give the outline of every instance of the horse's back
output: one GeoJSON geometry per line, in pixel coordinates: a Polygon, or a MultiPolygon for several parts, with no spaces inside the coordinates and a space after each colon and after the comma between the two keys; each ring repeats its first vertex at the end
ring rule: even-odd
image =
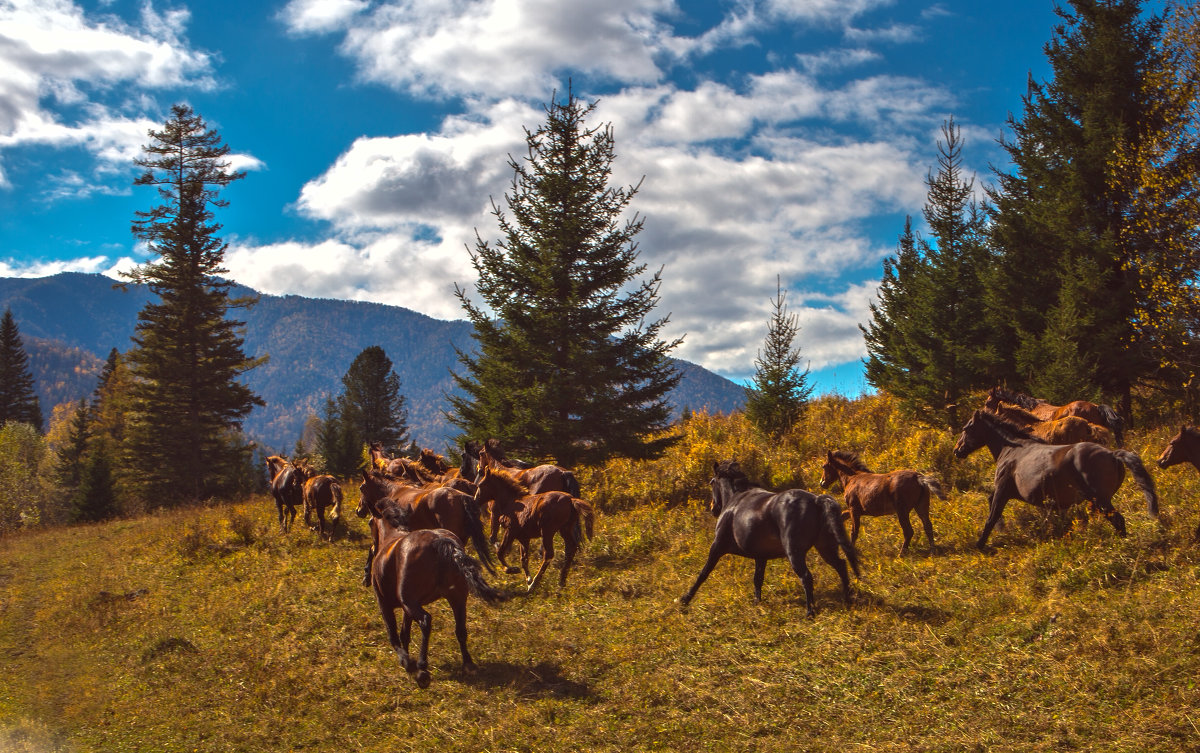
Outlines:
{"type": "Polygon", "coordinates": [[[461,571],[453,561],[452,554],[456,548],[461,549],[463,544],[452,531],[440,528],[428,528],[403,533],[381,544],[380,550],[372,564],[377,584],[377,594],[394,595],[400,604],[425,605],[445,596],[453,590],[466,594],[466,581],[461,571]]]}

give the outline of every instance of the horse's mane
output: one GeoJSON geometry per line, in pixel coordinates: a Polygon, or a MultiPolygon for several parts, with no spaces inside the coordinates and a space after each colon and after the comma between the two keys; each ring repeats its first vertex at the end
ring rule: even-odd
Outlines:
{"type": "Polygon", "coordinates": [[[1192,439],[1200,440],[1200,430],[1195,427],[1190,426],[1186,426],[1182,428],[1181,434],[1185,435],[1192,439]]]}
{"type": "Polygon", "coordinates": [[[422,448],[418,463],[432,472],[440,473],[444,473],[450,468],[449,464],[443,456],[429,449],[422,448]]]}
{"type": "Polygon", "coordinates": [[[739,492],[744,491],[750,488],[762,488],[760,484],[755,483],[750,480],[742,470],[739,463],[734,460],[729,460],[725,461],[720,461],[715,468],[715,475],[719,478],[724,478],[730,480],[734,491],[739,492]]]}
{"type": "Polygon", "coordinates": [[[832,451],[832,456],[837,460],[848,466],[854,470],[867,473],[874,473],[865,464],[856,453],[849,451],[832,451]]]}
{"type": "Polygon", "coordinates": [[[518,497],[526,496],[530,493],[528,486],[521,482],[517,476],[513,473],[500,467],[491,467],[488,472],[488,477],[495,477],[501,484],[509,489],[518,497]]]}
{"type": "Polygon", "coordinates": [[[1017,415],[1024,419],[1029,423],[1037,423],[1041,421],[1026,408],[1014,403],[1002,399],[999,408],[995,411],[988,411],[1009,421],[1004,413],[1009,412],[1017,415]]]}
{"type": "Polygon", "coordinates": [[[982,418],[988,423],[1004,438],[1008,440],[1023,440],[1041,444],[1049,444],[1046,440],[1033,434],[1030,428],[1022,426],[999,415],[983,410],[977,410],[975,415],[982,418]]]}
{"type": "Polygon", "coordinates": [[[1007,389],[1006,387],[996,386],[993,391],[996,396],[1002,401],[1015,405],[1026,410],[1032,410],[1038,406],[1041,401],[1026,394],[1007,389]]]}
{"type": "Polygon", "coordinates": [[[433,483],[439,481],[431,470],[425,467],[421,462],[409,460],[405,458],[399,458],[400,462],[408,472],[417,477],[418,480],[424,483],[433,483]]]}
{"type": "Polygon", "coordinates": [[[387,523],[390,527],[408,529],[410,528],[409,522],[413,511],[411,507],[401,504],[395,500],[386,497],[376,502],[376,507],[380,513],[380,515],[387,523]]]}

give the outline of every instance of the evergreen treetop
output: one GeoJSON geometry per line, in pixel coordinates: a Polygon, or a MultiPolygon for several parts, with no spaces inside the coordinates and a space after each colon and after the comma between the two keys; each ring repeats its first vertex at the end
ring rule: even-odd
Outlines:
{"type": "Polygon", "coordinates": [[[18,327],[10,309],[6,309],[0,324],[0,427],[10,421],[29,424],[40,432],[43,424],[39,401],[34,391],[34,381],[30,370],[28,356],[25,351],[18,327]]]}

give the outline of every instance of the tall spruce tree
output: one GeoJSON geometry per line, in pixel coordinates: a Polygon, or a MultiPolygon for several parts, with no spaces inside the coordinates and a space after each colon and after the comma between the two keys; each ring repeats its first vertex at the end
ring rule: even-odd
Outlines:
{"type": "Polygon", "coordinates": [[[168,504],[229,491],[223,488],[239,471],[245,455],[234,434],[254,406],[264,404],[239,378],[259,363],[243,354],[242,322],[226,318],[231,309],[249,305],[251,301],[231,298],[222,262],[226,244],[216,235],[222,227],[214,221],[213,209],[227,206],[219,191],[246,174],[230,170],[229,148],[192,108],[177,104],[162,130],[150,130],[151,141],[135,164],[145,169],[134,185],[155,187],[162,203],[145,212],[137,211],[132,230],[159,258],[126,275],[133,282],[145,284],[160,300],[148,303],[139,314],[133,346],[127,357],[134,380],[125,443],[125,460],[141,493],[153,504],[168,504]]]}
{"type": "Polygon", "coordinates": [[[343,391],[338,400],[338,421],[351,433],[356,450],[361,444],[379,441],[386,447],[394,447],[406,441],[408,435],[406,400],[400,392],[401,383],[391,361],[380,346],[369,346],[358,354],[342,379],[343,391]]]}
{"type": "Polygon", "coordinates": [[[1084,379],[1117,400],[1128,418],[1132,385],[1156,367],[1154,355],[1139,345],[1139,313],[1151,305],[1140,269],[1144,253],[1152,253],[1154,229],[1132,223],[1141,188],[1118,170],[1120,156],[1138,153],[1146,132],[1162,122],[1146,83],[1163,66],[1160,17],[1142,17],[1142,0],[1072,0],[1055,11],[1062,18],[1045,50],[1053,76],[1043,84],[1030,80],[1020,119],[1009,117],[1014,139],[1003,144],[1012,160],[1012,172],[1002,173],[991,196],[994,207],[991,235],[996,257],[990,278],[992,319],[1003,325],[996,339],[1009,382],[1027,385],[1051,368],[1061,352],[1044,347],[1048,330],[1052,339],[1077,350],[1077,366],[1088,369],[1084,379]],[[1062,314],[1070,307],[1087,314],[1070,323],[1062,314]]]}
{"type": "Polygon", "coordinates": [[[10,421],[29,424],[41,432],[43,424],[39,401],[34,391],[34,381],[30,370],[28,356],[25,351],[18,327],[10,309],[6,309],[0,324],[0,427],[10,421]]]}
{"type": "Polygon", "coordinates": [[[786,297],[777,277],[777,296],[772,302],[772,313],[763,347],[755,361],[756,369],[752,387],[747,387],[745,411],[747,418],[761,431],[776,438],[788,432],[802,416],[813,390],[808,381],[809,369],[799,370],[800,350],[794,343],[800,328],[798,316],[787,311],[786,297]]]}
{"type": "Polygon", "coordinates": [[[938,142],[937,169],[927,175],[928,198],[922,213],[931,233],[929,239],[915,236],[908,219],[895,258],[886,260],[877,301],[871,304],[872,321],[862,329],[867,344],[866,377],[873,385],[895,395],[926,422],[957,428],[960,422],[959,400],[969,391],[983,387],[993,378],[995,354],[991,344],[991,330],[985,316],[985,291],[981,274],[988,260],[983,213],[974,199],[974,181],[963,176],[961,134],[953,119],[943,126],[943,139],[938,142]]]}
{"type": "Polygon", "coordinates": [[[497,437],[513,452],[570,465],[616,456],[655,457],[673,440],[661,434],[671,418],[666,396],[680,380],[667,355],[680,341],[666,342],[658,336],[668,319],[646,321],[657,303],[662,270],[643,280],[635,238],[644,225],[641,217],[621,218],[639,187],[616,188],[608,186],[615,157],[612,125],[588,128],[584,121],[594,110],[569,92],[565,101],[554,101],[546,108],[547,122],[526,133],[528,153],[523,161],[509,160],[515,176],[505,200],[512,216],[493,205],[503,238],[493,244],[478,238],[470,259],[479,275],[476,289],[487,308],[474,304],[462,288],[455,289],[474,330],[477,354],[458,353],[464,372],[453,377],[462,394],[450,395],[449,419],[471,437],[497,437]]]}

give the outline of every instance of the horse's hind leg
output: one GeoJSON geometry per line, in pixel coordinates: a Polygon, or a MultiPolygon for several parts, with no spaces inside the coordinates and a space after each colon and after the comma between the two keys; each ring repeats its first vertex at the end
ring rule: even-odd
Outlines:
{"type": "MultiPolygon", "coordinates": [[[[543,535],[542,559],[536,574],[529,582],[527,593],[532,592],[538,584],[553,558],[555,554],[553,544],[554,533],[550,532],[543,535]]],[[[529,546],[527,543],[523,553],[523,566],[527,562],[529,546]]],[[[562,575],[563,583],[565,583],[565,569],[562,575]]]]}
{"type": "Polygon", "coordinates": [[[816,544],[817,551],[823,559],[834,568],[840,578],[844,602],[848,608],[851,604],[851,599],[849,573],[846,561],[840,555],[839,548],[836,541],[831,542],[822,540],[816,544]]]}
{"type": "Polygon", "coordinates": [[[418,624],[422,633],[418,659],[416,665],[417,672],[416,681],[420,688],[427,688],[431,680],[431,675],[428,670],[428,660],[427,655],[431,632],[432,616],[426,611],[419,607],[416,608],[418,624]]]}
{"type": "Polygon", "coordinates": [[[761,601],[761,592],[765,577],[765,572],[768,561],[764,558],[756,558],[753,578],[754,594],[754,599],[756,603],[761,601]]]}
{"type": "Polygon", "coordinates": [[[917,505],[915,510],[922,524],[925,534],[930,552],[934,552],[934,532],[929,511],[929,501],[928,494],[926,494],[922,503],[917,505]]]}
{"type": "Polygon", "coordinates": [[[906,508],[902,509],[897,509],[897,517],[903,533],[903,543],[901,549],[901,554],[906,553],[914,534],[914,530],[911,524],[910,515],[910,510],[906,508]]]}
{"type": "Polygon", "coordinates": [[[414,672],[414,666],[408,652],[410,637],[410,627],[411,619],[405,611],[402,627],[398,632],[394,609],[380,608],[390,643],[397,655],[402,668],[409,673],[414,672]]]}
{"type": "Polygon", "coordinates": [[[453,600],[449,600],[455,622],[455,635],[459,644],[462,657],[463,671],[468,674],[473,674],[478,670],[470,655],[467,646],[467,628],[466,597],[453,600]]]}
{"type": "Polygon", "coordinates": [[[575,536],[575,528],[563,532],[564,542],[564,560],[561,567],[559,585],[560,589],[565,587],[568,572],[579,548],[579,542],[575,536]]]}

